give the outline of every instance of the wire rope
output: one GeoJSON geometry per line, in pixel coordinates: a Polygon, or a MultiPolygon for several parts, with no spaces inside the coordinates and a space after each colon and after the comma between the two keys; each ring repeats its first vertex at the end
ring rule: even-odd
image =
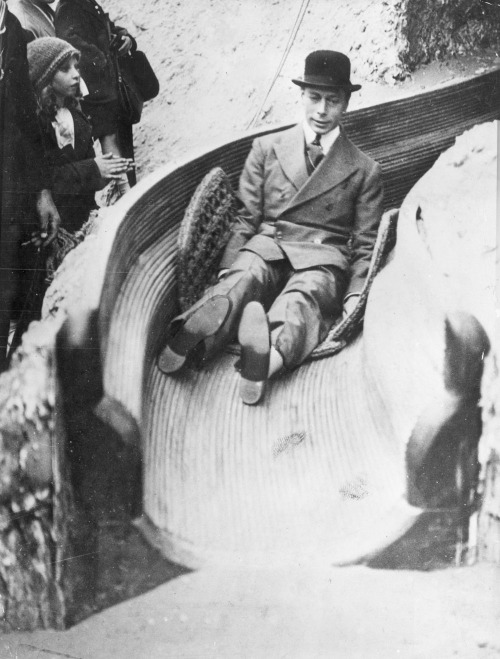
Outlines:
{"type": "Polygon", "coordinates": [[[293,26],[282,56],[276,71],[263,99],[252,119],[247,126],[247,130],[253,127],[259,118],[266,102],[281,72],[285,62],[293,45],[295,39],[309,4],[310,0],[302,0],[301,5],[293,26]]]}

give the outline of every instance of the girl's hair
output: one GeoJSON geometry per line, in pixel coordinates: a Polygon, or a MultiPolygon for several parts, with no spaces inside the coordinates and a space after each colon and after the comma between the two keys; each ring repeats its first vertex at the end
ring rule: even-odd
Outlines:
{"type": "MultiPolygon", "coordinates": [[[[40,116],[44,119],[50,122],[53,121],[59,108],[57,102],[55,93],[52,87],[52,79],[51,82],[40,91],[38,98],[38,111],[40,116]]],[[[75,59],[79,61],[79,55],[69,54],[60,65],[55,73],[64,69],[69,63],[71,59],[75,59]]],[[[64,102],[64,107],[73,108],[78,107],[78,98],[66,98],[64,102]]]]}

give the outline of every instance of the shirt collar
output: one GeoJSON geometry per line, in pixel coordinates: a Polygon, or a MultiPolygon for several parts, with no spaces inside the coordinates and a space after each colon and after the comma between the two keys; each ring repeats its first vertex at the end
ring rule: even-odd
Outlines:
{"type": "Polygon", "coordinates": [[[75,143],[75,133],[74,120],[70,110],[65,107],[58,109],[55,118],[52,122],[52,125],[54,129],[58,146],[61,149],[70,144],[74,149],[75,143]]]}
{"type": "MultiPolygon", "coordinates": [[[[322,135],[320,139],[321,146],[324,153],[327,153],[333,144],[336,140],[340,133],[340,129],[338,125],[337,127],[327,133],[322,135]]],[[[305,138],[307,144],[311,143],[315,138],[316,134],[305,120],[303,123],[303,127],[305,138]]]]}

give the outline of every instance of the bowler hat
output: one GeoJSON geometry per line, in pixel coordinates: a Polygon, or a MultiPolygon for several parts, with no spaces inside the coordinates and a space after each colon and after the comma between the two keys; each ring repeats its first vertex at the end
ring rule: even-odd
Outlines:
{"type": "Polygon", "coordinates": [[[350,83],[350,74],[351,64],[349,58],[340,52],[325,50],[311,52],[306,58],[304,75],[302,78],[292,79],[293,83],[301,87],[307,87],[336,88],[340,87],[348,89],[350,91],[356,91],[360,89],[362,85],[350,83]]]}

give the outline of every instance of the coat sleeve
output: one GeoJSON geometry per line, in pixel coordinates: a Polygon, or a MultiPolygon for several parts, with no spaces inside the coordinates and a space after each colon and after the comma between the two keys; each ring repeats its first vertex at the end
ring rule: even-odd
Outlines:
{"type": "Polygon", "coordinates": [[[356,202],[354,223],[351,240],[350,280],[345,297],[361,293],[368,271],[383,211],[383,188],[381,174],[381,169],[378,163],[372,162],[372,166],[368,170],[365,176],[360,193],[356,202]]]}
{"type": "Polygon", "coordinates": [[[239,250],[256,234],[263,219],[264,171],[265,163],[265,155],[260,140],[256,139],[253,144],[240,178],[238,197],[238,215],[234,225],[220,265],[221,268],[229,268],[235,260],[239,250]]]}
{"type": "Polygon", "coordinates": [[[55,22],[56,36],[67,41],[73,46],[80,51],[84,60],[89,66],[93,66],[97,70],[105,69],[108,65],[106,53],[99,49],[95,44],[88,41],[85,36],[92,33],[92,27],[87,19],[85,12],[79,11],[77,4],[70,5],[72,6],[63,5],[59,7],[56,13],[55,22]]]}
{"type": "Polygon", "coordinates": [[[91,192],[102,189],[106,184],[106,180],[102,178],[94,159],[91,158],[61,165],[57,165],[52,168],[52,190],[57,194],[63,194],[69,190],[73,193],[91,192]]]}
{"type": "Polygon", "coordinates": [[[54,193],[62,195],[67,194],[69,190],[71,194],[78,194],[86,192],[93,192],[102,189],[106,184],[106,180],[101,177],[100,171],[95,161],[95,151],[90,143],[84,158],[78,160],[74,160],[70,157],[66,155],[64,150],[59,149],[54,143],[55,139],[51,128],[50,133],[50,146],[47,138],[47,157],[50,169],[52,181],[51,187],[54,193]]]}

